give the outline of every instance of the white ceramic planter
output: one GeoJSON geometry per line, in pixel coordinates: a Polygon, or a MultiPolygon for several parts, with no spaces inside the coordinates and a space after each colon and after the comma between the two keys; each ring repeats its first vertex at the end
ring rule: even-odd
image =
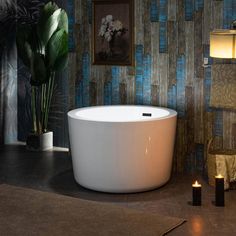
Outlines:
{"type": "Polygon", "coordinates": [[[44,151],[49,150],[53,148],[53,132],[48,132],[38,135],[32,134],[27,137],[27,143],[26,141],[27,148],[28,150],[35,151],[44,151]]]}

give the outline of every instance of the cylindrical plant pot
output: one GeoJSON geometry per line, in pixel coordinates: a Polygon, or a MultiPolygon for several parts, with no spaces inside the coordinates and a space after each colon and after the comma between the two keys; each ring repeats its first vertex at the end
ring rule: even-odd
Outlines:
{"type": "Polygon", "coordinates": [[[27,137],[26,146],[28,150],[33,151],[44,151],[49,150],[53,148],[53,132],[47,132],[39,135],[35,134],[31,134],[27,137]]]}

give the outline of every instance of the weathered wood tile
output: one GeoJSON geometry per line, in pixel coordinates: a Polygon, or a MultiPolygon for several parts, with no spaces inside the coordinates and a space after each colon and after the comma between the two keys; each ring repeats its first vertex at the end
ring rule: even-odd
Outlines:
{"type": "Polygon", "coordinates": [[[184,0],[178,0],[177,3],[177,16],[178,34],[178,54],[180,55],[185,53],[185,26],[184,19],[185,21],[184,6],[184,0]]]}
{"type": "Polygon", "coordinates": [[[90,95],[89,100],[89,105],[92,106],[96,106],[97,104],[97,86],[96,82],[92,81],[89,83],[89,97],[90,95]]]}
{"type": "Polygon", "coordinates": [[[198,78],[203,78],[203,65],[202,67],[203,61],[203,52],[202,33],[202,26],[203,16],[202,11],[196,11],[194,17],[194,44],[195,60],[194,65],[195,63],[195,77],[198,78]]]}
{"type": "Polygon", "coordinates": [[[168,98],[167,99],[168,83],[168,54],[162,53],[160,55],[160,83],[159,87],[160,91],[159,96],[159,105],[162,106],[166,107],[167,106],[167,102],[168,98]]]}
{"type": "Polygon", "coordinates": [[[210,38],[211,25],[212,13],[212,8],[211,3],[212,5],[212,0],[204,0],[204,4],[203,17],[203,44],[209,44],[210,38]]]}
{"type": "Polygon", "coordinates": [[[233,126],[236,122],[236,114],[235,112],[227,111],[223,111],[223,148],[226,149],[232,149],[236,148],[234,145],[234,139],[233,126]]]}
{"type": "Polygon", "coordinates": [[[159,64],[159,47],[156,45],[159,45],[159,23],[157,22],[155,22],[151,24],[151,47],[152,65],[151,82],[153,84],[159,84],[160,67],[159,64]]]}
{"type": "Polygon", "coordinates": [[[169,21],[168,24],[168,59],[169,66],[168,75],[168,82],[169,86],[175,85],[176,83],[176,65],[177,59],[176,61],[177,48],[176,33],[177,35],[176,22],[172,21],[169,21]]]}
{"type": "Polygon", "coordinates": [[[223,5],[224,1],[212,1],[212,10],[211,17],[212,15],[211,24],[211,30],[218,29],[222,28],[223,26],[223,5]]]}
{"type": "Polygon", "coordinates": [[[144,11],[143,16],[144,32],[144,53],[146,54],[150,54],[151,52],[151,36],[150,38],[151,33],[151,29],[150,12],[150,8],[151,0],[144,0],[143,3],[144,8],[143,6],[144,11]]]}
{"type": "Polygon", "coordinates": [[[120,83],[119,87],[120,97],[120,104],[124,105],[127,104],[127,87],[126,83],[120,83]]]}
{"type": "Polygon", "coordinates": [[[195,78],[194,91],[194,105],[195,103],[194,110],[194,136],[195,143],[203,144],[204,142],[204,100],[204,96],[203,92],[204,88],[204,82],[203,78],[195,78]]]}
{"type": "Polygon", "coordinates": [[[151,22],[158,22],[159,20],[159,10],[158,12],[159,7],[158,5],[159,1],[155,0],[151,0],[150,5],[150,18],[151,22]]]}
{"type": "Polygon", "coordinates": [[[135,97],[136,104],[143,104],[143,46],[141,45],[136,45],[135,59],[136,61],[136,72],[135,81],[136,99],[135,97]]]}
{"type": "Polygon", "coordinates": [[[194,6],[194,1],[192,0],[185,0],[185,20],[187,21],[191,21],[193,20],[194,6]]]}
{"type": "Polygon", "coordinates": [[[176,21],[176,17],[177,1],[179,0],[168,0],[168,20],[171,21],[176,21]]]}
{"type": "Polygon", "coordinates": [[[194,80],[194,64],[195,60],[194,53],[194,23],[191,21],[187,21],[185,22],[186,36],[186,44],[185,48],[186,56],[186,85],[189,86],[193,86],[194,80]]]}
{"type": "Polygon", "coordinates": [[[157,106],[158,105],[159,95],[159,86],[154,84],[151,86],[151,96],[152,100],[151,103],[153,106],[157,106]]]}
{"type": "Polygon", "coordinates": [[[185,116],[185,110],[186,112],[185,103],[185,94],[186,76],[186,70],[185,72],[186,64],[186,60],[184,55],[182,55],[177,58],[177,73],[176,77],[177,81],[177,108],[178,116],[182,118],[185,116]]]}

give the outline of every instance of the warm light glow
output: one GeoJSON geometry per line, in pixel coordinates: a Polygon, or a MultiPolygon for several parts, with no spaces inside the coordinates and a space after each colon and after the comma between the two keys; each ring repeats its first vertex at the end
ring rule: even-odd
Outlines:
{"type": "Polygon", "coordinates": [[[194,181],[196,182],[191,186],[194,187],[201,187],[201,184],[198,183],[198,181],[194,181]]]}
{"type": "Polygon", "coordinates": [[[236,58],[236,30],[216,30],[210,33],[210,55],[211,57],[222,58],[236,58]]]}
{"type": "Polygon", "coordinates": [[[215,176],[215,178],[224,178],[224,175],[223,177],[220,173],[219,175],[215,176]]]}
{"type": "Polygon", "coordinates": [[[196,235],[202,235],[203,227],[204,224],[202,218],[199,216],[193,216],[191,220],[190,221],[190,222],[192,226],[193,233],[196,235]]]}

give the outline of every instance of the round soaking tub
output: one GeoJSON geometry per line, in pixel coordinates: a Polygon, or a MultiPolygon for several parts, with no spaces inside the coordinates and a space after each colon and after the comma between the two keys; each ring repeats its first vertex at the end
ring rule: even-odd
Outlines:
{"type": "Polygon", "coordinates": [[[75,180],[81,185],[87,188],[98,191],[120,193],[137,192],[149,190],[159,187],[166,183],[170,178],[172,163],[175,137],[177,113],[173,110],[149,106],[100,106],[73,110],[68,113],[69,131],[73,169],[75,180]]]}

